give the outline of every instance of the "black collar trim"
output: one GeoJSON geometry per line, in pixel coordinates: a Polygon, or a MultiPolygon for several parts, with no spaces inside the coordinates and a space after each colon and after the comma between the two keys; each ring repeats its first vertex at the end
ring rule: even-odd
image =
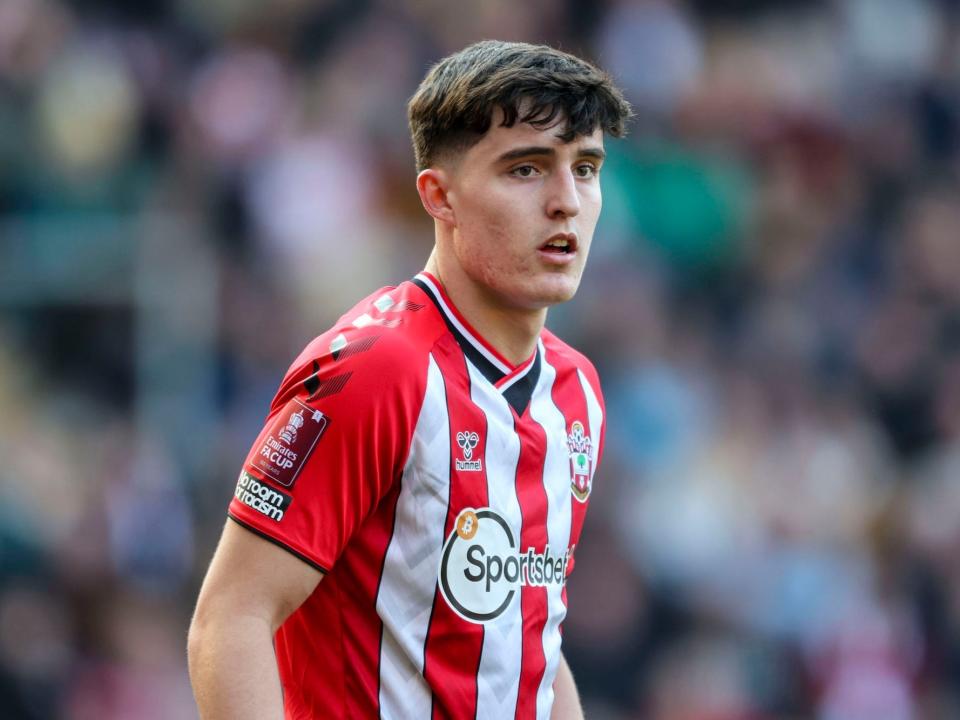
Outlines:
{"type": "Polygon", "coordinates": [[[529,403],[540,376],[541,368],[541,352],[539,346],[537,351],[528,371],[521,375],[501,385],[500,389],[504,397],[520,416],[523,413],[529,403]]]}
{"type": "Polygon", "coordinates": [[[440,289],[430,276],[421,272],[411,280],[418,287],[431,299],[438,309],[448,328],[455,338],[468,359],[492,385],[496,387],[519,415],[523,413],[529,402],[540,375],[542,349],[539,342],[534,357],[519,368],[511,368],[487,349],[484,345],[457,316],[444,297],[440,289]]]}

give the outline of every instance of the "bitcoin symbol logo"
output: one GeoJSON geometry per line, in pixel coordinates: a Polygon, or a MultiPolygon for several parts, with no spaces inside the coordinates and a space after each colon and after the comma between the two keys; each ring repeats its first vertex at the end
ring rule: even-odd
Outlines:
{"type": "Polygon", "coordinates": [[[476,514],[472,511],[465,511],[458,516],[456,531],[459,537],[465,540],[470,540],[476,535],[478,528],[478,519],[476,514]]]}

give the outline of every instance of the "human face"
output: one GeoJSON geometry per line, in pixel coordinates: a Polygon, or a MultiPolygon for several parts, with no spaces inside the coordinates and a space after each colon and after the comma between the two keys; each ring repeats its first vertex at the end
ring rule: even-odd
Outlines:
{"type": "Polygon", "coordinates": [[[506,309],[538,310],[571,299],[578,288],[601,207],[599,172],[604,157],[603,134],[600,129],[565,144],[557,135],[563,131],[563,123],[542,130],[522,122],[505,128],[496,114],[488,132],[450,165],[447,197],[453,216],[452,251],[462,278],[490,301],[506,309]]]}

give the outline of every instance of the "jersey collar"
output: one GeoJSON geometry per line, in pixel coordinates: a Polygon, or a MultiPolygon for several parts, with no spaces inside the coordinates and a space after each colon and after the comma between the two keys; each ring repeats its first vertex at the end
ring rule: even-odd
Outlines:
{"type": "Polygon", "coordinates": [[[539,341],[532,356],[519,365],[513,365],[475,330],[452,303],[440,282],[431,273],[421,272],[412,280],[435,304],[448,327],[468,359],[501,393],[518,414],[522,414],[528,404],[540,373],[541,353],[539,341]]]}

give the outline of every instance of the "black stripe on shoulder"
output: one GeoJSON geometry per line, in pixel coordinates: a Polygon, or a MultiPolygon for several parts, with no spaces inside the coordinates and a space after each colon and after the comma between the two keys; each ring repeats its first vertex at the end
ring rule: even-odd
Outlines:
{"type": "Polygon", "coordinates": [[[228,511],[228,517],[242,527],[262,538],[283,549],[315,569],[320,571],[326,575],[331,571],[319,564],[275,538],[267,534],[238,518],[232,512],[228,511]]]}

